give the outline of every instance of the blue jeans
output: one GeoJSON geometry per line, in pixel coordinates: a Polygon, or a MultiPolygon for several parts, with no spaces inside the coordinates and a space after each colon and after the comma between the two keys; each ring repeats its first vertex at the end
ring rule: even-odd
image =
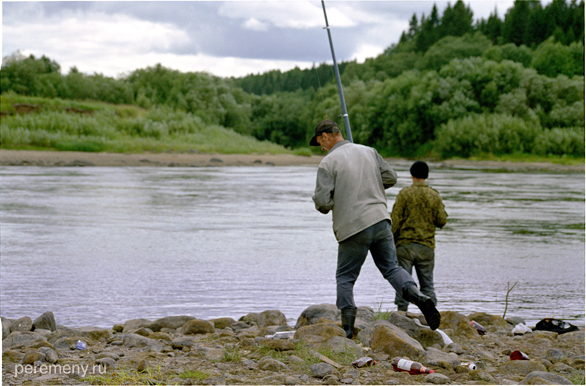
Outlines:
{"type": "MultiPolygon", "coordinates": [[[[437,306],[437,300],[434,288],[433,278],[434,262],[434,250],[426,246],[414,243],[397,247],[397,257],[399,265],[411,275],[414,266],[420,286],[420,291],[431,298],[437,306]]],[[[406,311],[409,303],[396,293],[395,304],[402,310],[406,311]]]]}
{"type": "Polygon", "coordinates": [[[339,243],[336,278],[337,286],[337,299],[336,304],[339,309],[349,309],[356,308],[353,292],[354,286],[369,250],[377,267],[385,279],[392,285],[396,292],[402,294],[407,287],[416,284],[410,274],[398,265],[394,241],[389,220],[384,220],[369,227],[355,235],[339,243]]]}

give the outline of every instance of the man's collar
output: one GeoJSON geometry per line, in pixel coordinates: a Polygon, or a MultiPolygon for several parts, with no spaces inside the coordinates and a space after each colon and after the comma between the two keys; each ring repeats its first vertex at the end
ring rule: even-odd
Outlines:
{"type": "Polygon", "coordinates": [[[415,186],[427,186],[426,182],[424,181],[414,181],[413,184],[415,186]]]}
{"type": "Polygon", "coordinates": [[[341,141],[336,143],[328,152],[328,154],[335,150],[336,149],[346,144],[351,143],[349,140],[343,140],[341,141]]]}

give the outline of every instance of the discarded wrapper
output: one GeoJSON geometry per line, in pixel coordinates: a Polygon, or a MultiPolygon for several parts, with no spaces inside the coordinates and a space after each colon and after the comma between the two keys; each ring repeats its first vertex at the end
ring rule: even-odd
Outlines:
{"type": "Polygon", "coordinates": [[[84,350],[86,347],[86,343],[80,340],[78,340],[76,347],[76,349],[80,350],[84,350]]]}
{"type": "Polygon", "coordinates": [[[376,365],[376,361],[373,358],[369,357],[364,357],[360,358],[351,363],[352,366],[360,368],[361,367],[365,367],[369,366],[376,365]]]}

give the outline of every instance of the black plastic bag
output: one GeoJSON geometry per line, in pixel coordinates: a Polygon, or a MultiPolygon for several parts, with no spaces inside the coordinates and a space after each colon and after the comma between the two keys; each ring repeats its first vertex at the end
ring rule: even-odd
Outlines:
{"type": "Polygon", "coordinates": [[[550,318],[545,318],[538,322],[533,330],[539,330],[557,332],[555,333],[561,334],[565,333],[579,330],[580,329],[576,326],[562,320],[550,318]]]}

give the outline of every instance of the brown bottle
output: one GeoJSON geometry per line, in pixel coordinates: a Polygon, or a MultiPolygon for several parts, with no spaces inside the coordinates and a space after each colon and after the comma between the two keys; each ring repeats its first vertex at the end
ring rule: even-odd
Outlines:
{"type": "Polygon", "coordinates": [[[412,375],[436,373],[431,369],[424,367],[421,363],[397,357],[392,360],[391,363],[395,371],[401,371],[408,372],[412,375]]]}

